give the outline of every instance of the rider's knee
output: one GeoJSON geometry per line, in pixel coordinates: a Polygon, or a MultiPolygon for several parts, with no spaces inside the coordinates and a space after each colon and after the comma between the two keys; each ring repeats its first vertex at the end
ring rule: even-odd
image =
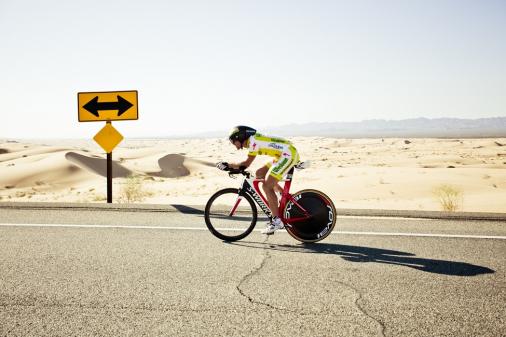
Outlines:
{"type": "Polygon", "coordinates": [[[255,174],[256,178],[259,179],[264,179],[267,172],[267,169],[264,167],[260,168],[255,172],[255,174]]]}
{"type": "Polygon", "coordinates": [[[265,181],[263,185],[263,189],[266,191],[270,191],[274,190],[274,189],[277,184],[277,180],[270,176],[265,180],[265,181]]]}

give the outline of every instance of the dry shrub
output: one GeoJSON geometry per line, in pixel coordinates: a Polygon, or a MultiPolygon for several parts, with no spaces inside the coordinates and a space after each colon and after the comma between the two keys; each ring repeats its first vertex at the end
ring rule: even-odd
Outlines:
{"type": "Polygon", "coordinates": [[[121,202],[129,203],[140,202],[143,200],[146,195],[142,183],[142,178],[138,175],[129,175],[126,179],[121,189],[119,200],[121,202]]]}
{"type": "Polygon", "coordinates": [[[433,191],[433,193],[438,200],[441,206],[443,211],[454,212],[461,208],[463,199],[463,195],[462,191],[458,188],[452,185],[447,184],[443,184],[436,187],[433,191]]]}
{"type": "Polygon", "coordinates": [[[99,202],[108,200],[106,199],[108,198],[104,195],[98,194],[100,195],[94,195],[92,199],[95,202],[99,202]]]}

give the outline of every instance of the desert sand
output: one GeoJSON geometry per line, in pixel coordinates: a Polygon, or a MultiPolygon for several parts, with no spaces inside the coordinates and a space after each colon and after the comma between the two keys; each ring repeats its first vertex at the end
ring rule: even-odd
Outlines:
{"type": "MultiPolygon", "coordinates": [[[[469,212],[506,212],[506,139],[347,139],[312,137],[295,137],[291,139],[300,152],[302,161],[311,161],[311,167],[295,172],[292,191],[310,188],[319,189],[330,196],[337,208],[357,208],[411,210],[441,210],[441,205],[433,191],[445,183],[460,191],[458,210],[469,212]]],[[[213,192],[226,187],[239,187],[240,180],[230,179],[227,174],[215,168],[215,163],[220,161],[237,162],[246,157],[247,151],[238,151],[225,139],[186,139],[174,140],[152,139],[125,139],[113,152],[113,203],[126,203],[204,205],[213,192]],[[128,181],[136,183],[140,195],[138,199],[129,201],[124,191],[128,181]]],[[[106,203],[106,164],[104,151],[92,140],[22,140],[0,139],[0,202],[67,202],[106,203]]],[[[253,164],[251,170],[255,170],[272,159],[260,155],[253,164]]]]}

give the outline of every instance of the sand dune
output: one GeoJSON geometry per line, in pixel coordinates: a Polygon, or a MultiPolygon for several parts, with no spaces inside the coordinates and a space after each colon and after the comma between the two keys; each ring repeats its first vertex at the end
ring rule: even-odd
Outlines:
{"type": "MultiPolygon", "coordinates": [[[[506,212],[506,139],[342,139],[318,137],[294,137],[293,141],[299,150],[302,160],[311,160],[312,167],[294,174],[293,191],[312,187],[322,190],[333,199],[338,208],[371,208],[439,210],[440,206],[433,192],[440,185],[449,184],[462,191],[461,211],[476,211],[506,212]]],[[[137,176],[143,193],[142,203],[203,205],[212,193],[221,188],[238,186],[240,181],[230,179],[227,174],[216,169],[214,165],[219,161],[236,162],[246,157],[246,152],[237,151],[224,139],[146,140],[127,140],[119,145],[113,154],[113,196],[115,202],[122,202],[122,191],[129,176],[137,176]]],[[[36,201],[105,202],[106,186],[106,156],[97,145],[89,141],[65,141],[59,140],[39,142],[0,141],[0,201],[36,201]]],[[[270,157],[258,157],[251,167],[252,172],[268,161],[270,157]]]]}
{"type": "Polygon", "coordinates": [[[152,176],[168,178],[178,178],[188,176],[190,175],[192,171],[198,171],[200,170],[199,166],[215,167],[215,164],[202,160],[192,159],[180,154],[168,154],[158,160],[158,164],[161,170],[160,172],[148,172],[147,174],[152,176]]]}
{"type": "Polygon", "coordinates": [[[0,162],[10,161],[10,160],[22,158],[29,158],[25,160],[36,160],[39,158],[44,158],[44,154],[45,155],[66,150],[66,148],[43,146],[36,145],[34,146],[28,145],[24,145],[20,149],[18,145],[12,148],[3,148],[4,154],[0,158],[0,162]]]}
{"type": "Polygon", "coordinates": [[[152,176],[162,177],[169,178],[175,178],[184,177],[190,175],[190,171],[188,169],[184,164],[186,159],[184,156],[177,154],[168,154],[157,161],[162,171],[156,172],[149,172],[148,174],[152,176]]]}
{"type": "MultiPolygon", "coordinates": [[[[69,162],[73,163],[77,166],[99,175],[103,177],[107,177],[107,160],[103,158],[83,155],[75,152],[66,152],[65,157],[69,162]]],[[[127,177],[133,173],[124,167],[116,161],[112,161],[112,174],[113,178],[123,178],[127,177]]]]}
{"type": "Polygon", "coordinates": [[[65,158],[65,151],[48,151],[44,157],[35,155],[38,159],[21,157],[18,161],[11,158],[3,168],[2,166],[0,177],[0,185],[3,189],[10,190],[19,196],[20,195],[34,195],[33,191],[39,191],[44,190],[50,192],[56,191],[81,182],[90,178],[91,176],[88,172],[68,162],[65,158]]]}

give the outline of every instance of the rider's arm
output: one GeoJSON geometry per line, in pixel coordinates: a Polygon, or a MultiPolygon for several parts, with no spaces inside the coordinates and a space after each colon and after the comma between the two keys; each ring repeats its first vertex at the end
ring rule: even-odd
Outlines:
{"type": "Polygon", "coordinates": [[[234,169],[238,169],[242,166],[245,167],[249,167],[253,161],[256,157],[257,156],[254,156],[248,155],[247,159],[244,161],[239,163],[235,163],[229,164],[229,168],[230,167],[234,169]]]}

